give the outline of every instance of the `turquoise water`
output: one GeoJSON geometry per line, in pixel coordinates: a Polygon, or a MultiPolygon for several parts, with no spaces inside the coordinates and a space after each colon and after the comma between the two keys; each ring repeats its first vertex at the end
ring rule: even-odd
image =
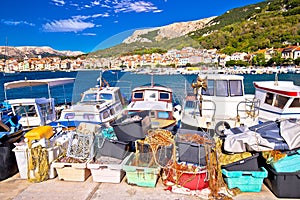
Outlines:
{"type": "MultiPolygon", "coordinates": [[[[100,71],[89,71],[67,72],[51,72],[47,71],[45,72],[21,72],[7,75],[7,74],[0,73],[0,101],[5,100],[4,91],[4,83],[12,81],[28,79],[40,79],[51,78],[72,77],[76,78],[75,83],[62,86],[58,86],[51,88],[51,96],[55,98],[55,103],[60,104],[65,102],[71,102],[73,103],[79,101],[81,93],[91,87],[95,86],[97,83],[97,79],[100,75],[100,71]]],[[[131,88],[132,89],[136,87],[154,82],[154,83],[170,87],[173,89],[175,101],[180,104],[185,95],[185,90],[192,91],[190,85],[192,81],[196,79],[197,75],[154,75],[134,74],[129,72],[115,71],[107,71],[103,73],[103,78],[109,82],[112,86],[116,85],[120,87],[123,94],[129,100],[131,88]]],[[[47,86],[41,86],[37,87],[7,90],[7,99],[18,98],[43,97],[48,97],[48,93],[47,86]]],[[[275,80],[275,74],[247,74],[242,76],[244,76],[245,92],[249,95],[254,93],[253,81],[258,81],[275,80]]],[[[287,80],[294,81],[295,85],[300,85],[300,74],[278,74],[278,80],[287,80]]]]}

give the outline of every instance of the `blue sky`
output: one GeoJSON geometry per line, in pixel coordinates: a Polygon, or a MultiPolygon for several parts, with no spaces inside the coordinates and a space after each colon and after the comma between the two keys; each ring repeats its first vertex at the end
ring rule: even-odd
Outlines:
{"type": "Polygon", "coordinates": [[[123,39],[128,36],[136,29],[140,29],[163,26],[176,22],[182,22],[202,19],[213,16],[218,16],[231,9],[263,1],[264,0],[209,0],[207,1],[195,0],[93,0],[1,0],[0,25],[0,46],[8,45],[9,46],[49,46],[58,50],[68,50],[88,52],[92,51],[98,48],[104,48],[118,43],[123,39]]]}

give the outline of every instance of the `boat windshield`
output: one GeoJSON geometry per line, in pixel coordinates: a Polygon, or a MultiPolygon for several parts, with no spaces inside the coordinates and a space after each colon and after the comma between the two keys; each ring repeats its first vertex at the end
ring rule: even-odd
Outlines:
{"type": "Polygon", "coordinates": [[[95,93],[87,93],[89,94],[85,94],[82,99],[83,102],[98,101],[104,101],[102,100],[106,101],[114,99],[113,98],[112,94],[108,93],[100,93],[98,99],[100,100],[97,100],[97,95],[99,94],[95,93]]]}
{"type": "Polygon", "coordinates": [[[290,107],[295,108],[297,107],[300,108],[300,98],[295,98],[291,104],[290,107]]]}
{"type": "Polygon", "coordinates": [[[15,112],[15,114],[20,116],[23,117],[33,117],[37,116],[37,111],[36,113],[35,105],[23,105],[19,106],[13,106],[13,108],[15,112]]]}
{"type": "Polygon", "coordinates": [[[106,93],[101,93],[99,97],[100,100],[106,100],[104,101],[110,100],[114,99],[113,98],[112,94],[106,93]]]}
{"type": "Polygon", "coordinates": [[[82,99],[82,101],[96,101],[97,93],[88,93],[90,94],[85,94],[82,99]]]}

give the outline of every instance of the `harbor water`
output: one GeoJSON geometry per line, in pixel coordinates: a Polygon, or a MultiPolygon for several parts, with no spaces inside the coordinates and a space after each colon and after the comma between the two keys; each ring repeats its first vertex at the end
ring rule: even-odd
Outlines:
{"type": "MultiPolygon", "coordinates": [[[[54,72],[50,71],[28,72],[4,73],[0,73],[0,101],[5,100],[4,83],[19,80],[25,80],[53,78],[75,78],[74,84],[61,85],[50,88],[51,97],[55,99],[55,104],[74,103],[80,101],[80,94],[89,88],[94,86],[99,83],[98,79],[101,72],[100,70],[84,70],[82,71],[74,71],[68,72],[60,71],[54,72]]],[[[128,99],[130,98],[130,93],[132,89],[138,86],[154,83],[169,87],[173,89],[174,99],[175,103],[181,103],[187,92],[192,92],[191,84],[198,76],[195,74],[186,75],[188,74],[159,75],[137,74],[130,72],[117,71],[113,70],[109,70],[102,73],[102,77],[112,86],[119,86],[124,97],[128,99]]],[[[35,98],[48,97],[48,89],[46,85],[43,86],[6,90],[6,99],[25,98],[35,98]]],[[[275,74],[243,74],[244,78],[245,92],[247,94],[253,94],[254,92],[253,81],[260,81],[275,80],[275,74]]],[[[292,73],[285,74],[278,74],[278,80],[294,81],[295,85],[300,85],[300,74],[292,73]]]]}

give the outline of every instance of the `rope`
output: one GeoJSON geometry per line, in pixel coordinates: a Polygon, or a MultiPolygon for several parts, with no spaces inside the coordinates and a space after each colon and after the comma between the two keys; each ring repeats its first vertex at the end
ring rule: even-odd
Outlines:
{"type": "Polygon", "coordinates": [[[47,180],[49,177],[48,173],[49,169],[48,156],[48,152],[46,148],[44,148],[40,145],[38,146],[33,148],[29,148],[28,151],[29,154],[28,159],[28,173],[27,171],[28,180],[31,182],[41,182],[47,180]]]}

